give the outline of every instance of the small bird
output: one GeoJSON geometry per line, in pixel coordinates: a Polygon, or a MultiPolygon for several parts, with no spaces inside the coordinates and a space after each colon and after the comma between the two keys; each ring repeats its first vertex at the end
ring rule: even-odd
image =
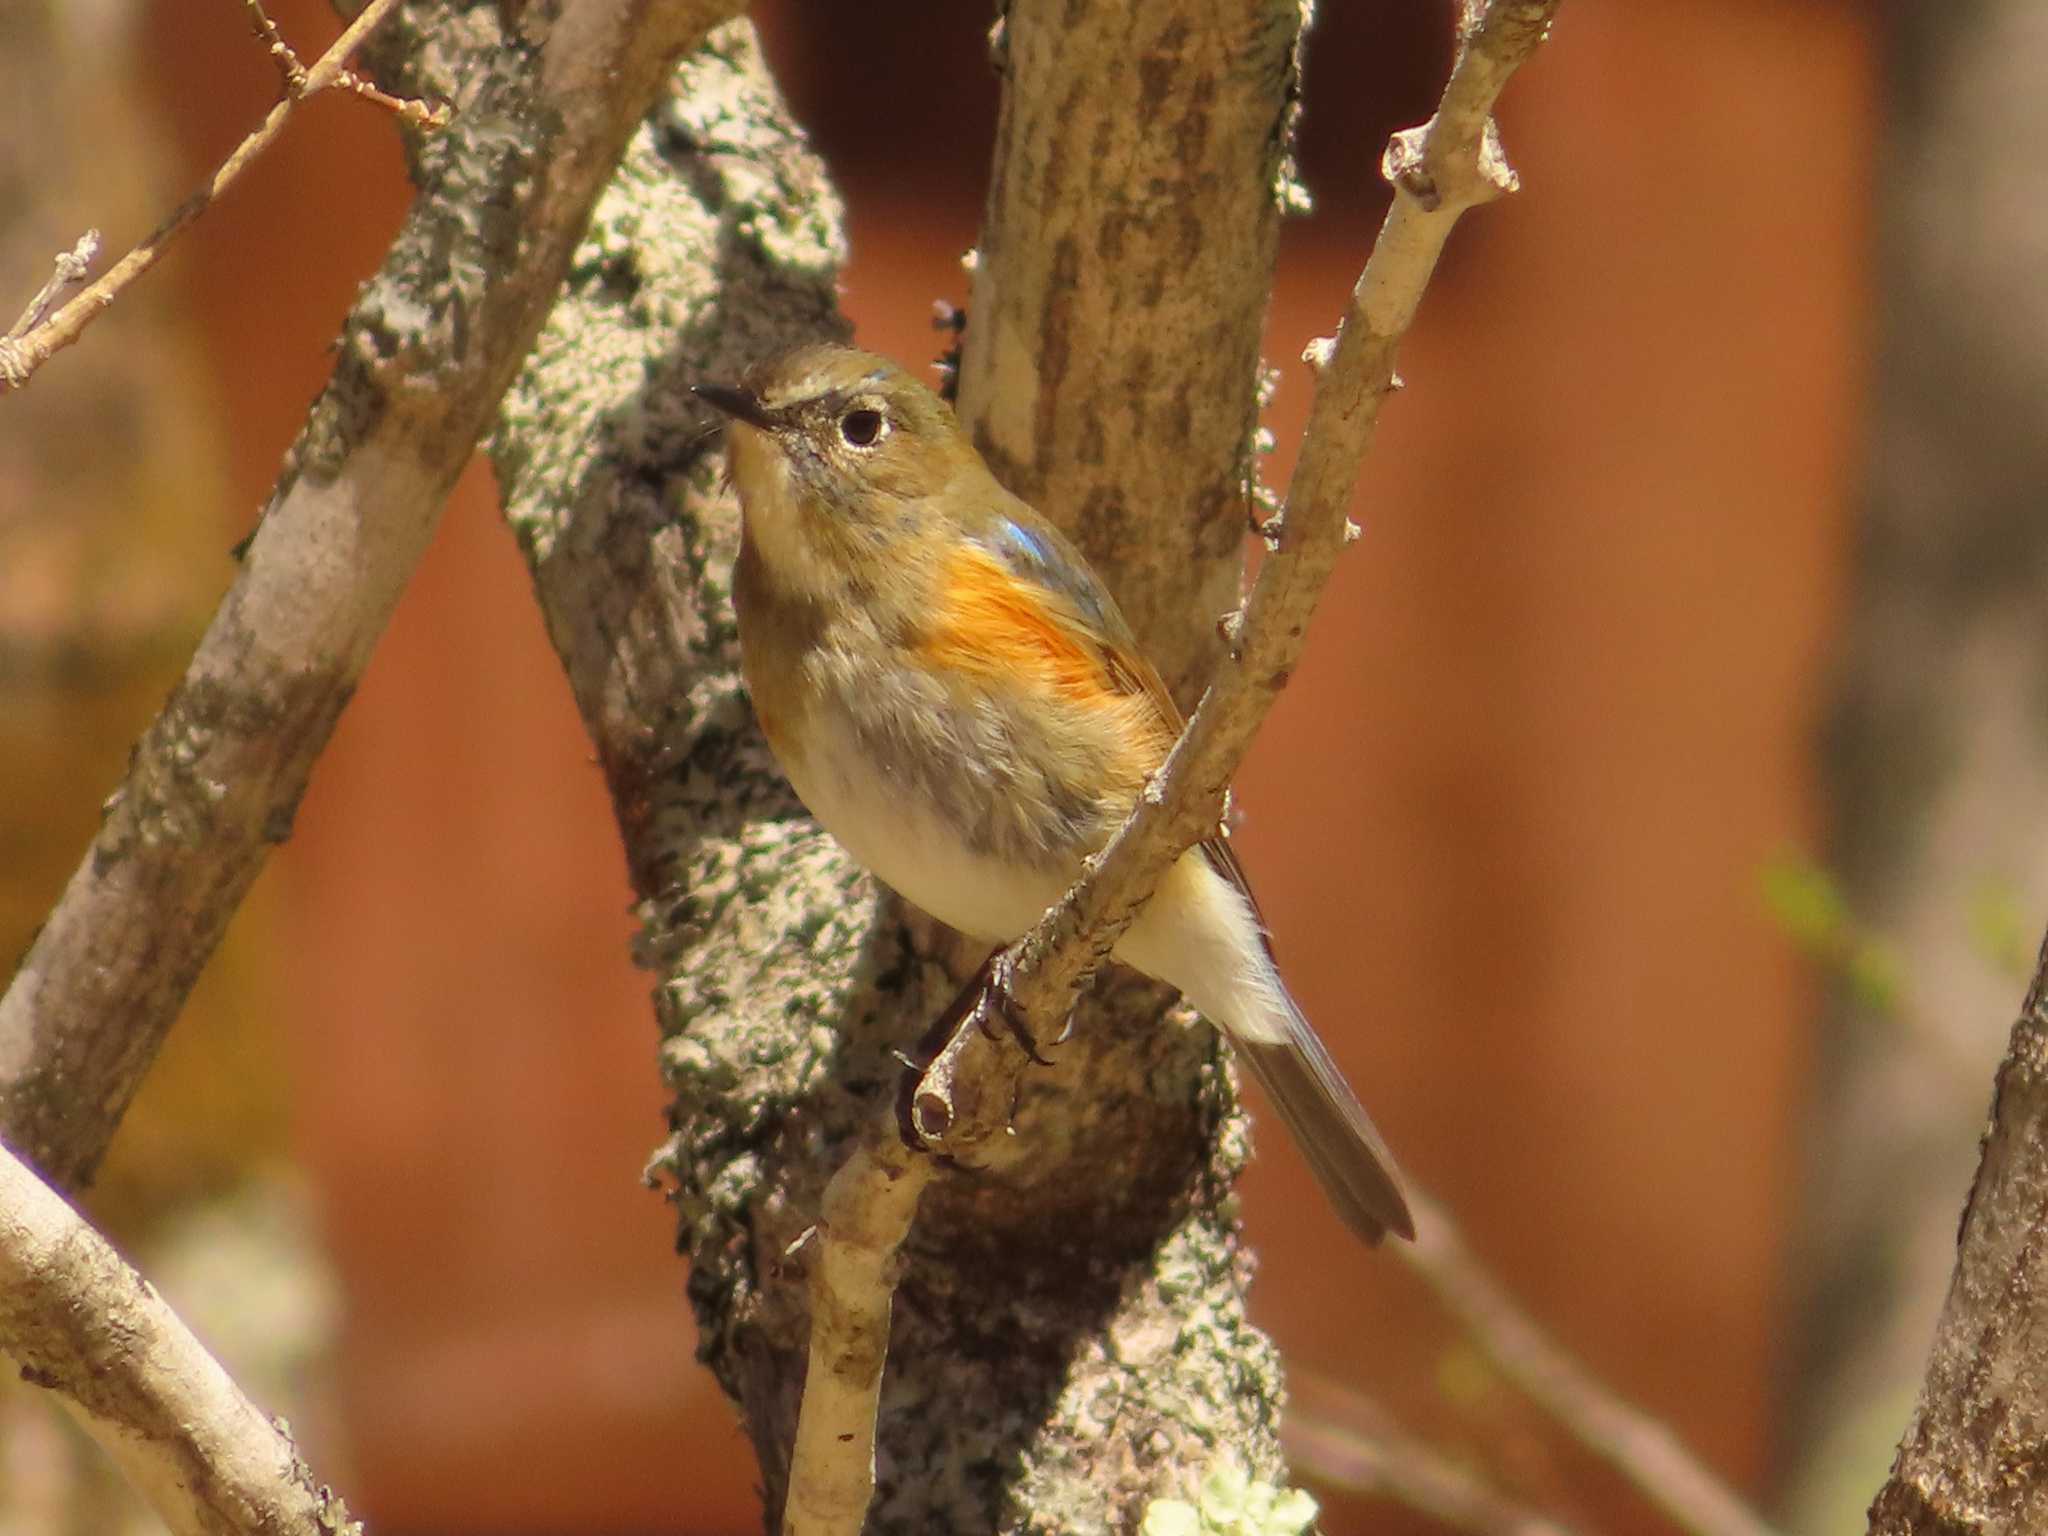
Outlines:
{"type": "MultiPolygon", "coordinates": [[[[941,398],[881,356],[820,343],[752,367],[737,385],[700,384],[694,392],[727,417],[727,470],[742,504],[743,535],[733,583],[744,674],[765,736],[805,806],[872,874],[936,918],[984,942],[1007,943],[1034,925],[1116,830],[1182,730],[1182,718],[1110,595],[1076,548],[1047,520],[1000,485],[941,398]]],[[[1261,919],[1236,857],[1219,833],[1176,862],[1115,949],[1116,958],[1172,986],[1229,1036],[1280,1112],[1339,1214],[1368,1242],[1415,1231],[1393,1158],[1279,977],[1261,919]]]]}

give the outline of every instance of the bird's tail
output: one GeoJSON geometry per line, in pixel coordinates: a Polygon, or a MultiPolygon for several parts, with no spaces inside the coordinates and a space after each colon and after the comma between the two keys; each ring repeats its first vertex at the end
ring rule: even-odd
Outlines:
{"type": "Polygon", "coordinates": [[[1116,949],[1118,957],[1176,986],[1197,1010],[1224,1029],[1280,1114],[1337,1211],[1368,1243],[1376,1243],[1389,1231],[1412,1240],[1415,1228],[1392,1155],[1284,986],[1247,884],[1227,843],[1218,838],[1181,858],[1116,949]]]}
{"type": "Polygon", "coordinates": [[[1289,1007],[1290,1018],[1277,1039],[1263,1040],[1233,1032],[1233,1044],[1278,1111],[1340,1217],[1368,1243],[1377,1244],[1388,1231],[1412,1241],[1416,1233],[1398,1169],[1386,1143],[1352,1093],[1318,1037],[1296,1008],[1289,1007]]]}

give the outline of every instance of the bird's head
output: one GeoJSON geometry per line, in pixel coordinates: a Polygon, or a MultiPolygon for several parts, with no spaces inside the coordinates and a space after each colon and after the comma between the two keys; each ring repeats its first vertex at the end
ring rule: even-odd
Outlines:
{"type": "Polygon", "coordinates": [[[883,357],[834,344],[813,344],[755,366],[736,384],[699,384],[694,393],[727,417],[727,470],[740,496],[750,538],[776,579],[796,590],[827,597],[848,576],[915,559],[922,545],[958,529],[953,515],[984,496],[988,473],[948,405],[931,390],[883,357]]]}

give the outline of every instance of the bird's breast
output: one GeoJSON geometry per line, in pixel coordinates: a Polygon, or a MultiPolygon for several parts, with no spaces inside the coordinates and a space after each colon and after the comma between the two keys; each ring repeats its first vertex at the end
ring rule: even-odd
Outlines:
{"type": "Polygon", "coordinates": [[[953,625],[937,642],[915,623],[888,623],[874,604],[801,602],[770,573],[750,520],[735,582],[744,668],[757,713],[782,768],[808,809],[864,866],[920,907],[965,932],[993,941],[1011,939],[1035,921],[1121,821],[1151,765],[1149,742],[1136,743],[1122,716],[1092,693],[1079,697],[1029,668],[964,664],[951,652],[968,644],[953,625]]]}
{"type": "Polygon", "coordinates": [[[1016,828],[1000,836],[990,807],[973,805],[972,788],[937,757],[924,757],[900,738],[878,750],[874,731],[829,705],[810,714],[801,741],[778,750],[787,775],[810,813],[872,874],[917,906],[963,932],[989,942],[1004,942],[1025,930],[1064,889],[1061,861],[1020,853],[1016,828]]]}

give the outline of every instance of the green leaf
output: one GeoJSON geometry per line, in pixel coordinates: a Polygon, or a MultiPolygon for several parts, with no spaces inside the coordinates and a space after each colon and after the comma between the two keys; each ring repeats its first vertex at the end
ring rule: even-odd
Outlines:
{"type": "Polygon", "coordinates": [[[1842,967],[1844,978],[1858,1003],[1872,1012],[1887,1016],[1896,1013],[1903,988],[1903,967],[1897,955],[1889,945],[1877,940],[1864,940],[1857,943],[1845,957],[1842,967]]]}
{"type": "Polygon", "coordinates": [[[1767,861],[1760,872],[1761,891],[1767,911],[1789,937],[1806,952],[1830,958],[1841,949],[1851,925],[1846,903],[1831,873],[1798,850],[1785,850],[1767,861]]]}

